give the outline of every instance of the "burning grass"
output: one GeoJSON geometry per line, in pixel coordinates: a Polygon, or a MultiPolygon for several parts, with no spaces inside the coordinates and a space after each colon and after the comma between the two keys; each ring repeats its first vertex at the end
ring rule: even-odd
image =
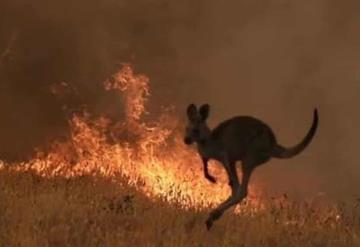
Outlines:
{"type": "Polygon", "coordinates": [[[125,65],[120,71],[104,83],[105,90],[117,90],[124,100],[125,118],[123,122],[115,123],[105,117],[94,119],[88,114],[74,115],[70,121],[72,128],[70,139],[64,142],[55,142],[49,152],[39,151],[35,157],[28,161],[10,165],[0,161],[0,246],[130,246],[134,245],[145,246],[285,246],[359,246],[359,224],[360,226],[357,204],[352,207],[353,211],[349,213],[337,206],[303,202],[291,202],[285,198],[267,201],[261,196],[261,189],[255,184],[250,187],[251,199],[237,209],[238,215],[229,212],[218,222],[210,234],[205,230],[204,221],[210,209],[228,197],[229,191],[226,176],[220,166],[210,165],[211,173],[219,180],[216,185],[210,184],[203,176],[202,166],[196,153],[183,145],[181,135],[181,123],[167,110],[155,121],[145,121],[146,103],[150,95],[149,80],[146,76],[135,74],[129,65],[125,65]]]}
{"type": "MultiPolygon", "coordinates": [[[[216,186],[209,183],[203,176],[202,166],[198,155],[183,144],[181,134],[181,124],[170,112],[165,110],[158,120],[145,122],[143,118],[146,113],[146,103],[150,94],[149,79],[143,75],[135,75],[130,65],[124,65],[122,69],[103,84],[106,90],[116,90],[124,100],[125,118],[122,122],[113,124],[111,120],[104,117],[94,119],[86,113],[79,115],[74,115],[70,122],[72,128],[70,140],[63,142],[55,142],[50,152],[44,153],[39,151],[35,158],[27,162],[16,164],[12,164],[10,169],[17,171],[32,171],[41,176],[49,178],[56,176],[68,178],[87,175],[95,175],[109,178],[126,177],[127,185],[132,186],[152,199],[160,198],[170,203],[174,203],[181,207],[199,209],[210,207],[220,203],[230,194],[225,173],[220,166],[212,165],[211,171],[219,181],[216,186]]],[[[256,190],[252,186],[252,195],[256,194],[256,190]]]]}
{"type": "Polygon", "coordinates": [[[21,172],[2,170],[0,174],[0,246],[167,246],[325,246],[359,246],[360,221],[358,205],[354,204],[347,210],[340,206],[324,205],[318,202],[292,201],[287,199],[266,201],[264,210],[252,212],[252,206],[249,204],[242,206],[243,212],[235,217],[228,211],[209,233],[204,226],[208,210],[183,209],[160,200],[152,200],[126,185],[126,181],[112,181],[107,178],[96,176],[86,176],[69,178],[57,177],[47,178],[32,172],[21,172]]]}

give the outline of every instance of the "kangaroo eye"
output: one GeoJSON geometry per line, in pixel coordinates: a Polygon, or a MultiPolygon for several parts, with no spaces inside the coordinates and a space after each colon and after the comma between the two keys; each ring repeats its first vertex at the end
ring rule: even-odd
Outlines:
{"type": "Polygon", "coordinates": [[[194,135],[198,135],[200,131],[198,130],[200,129],[193,129],[192,131],[194,135]]]}

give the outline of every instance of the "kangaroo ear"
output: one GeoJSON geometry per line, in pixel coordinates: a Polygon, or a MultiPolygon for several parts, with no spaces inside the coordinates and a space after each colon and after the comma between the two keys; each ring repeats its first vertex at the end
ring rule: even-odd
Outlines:
{"type": "Polygon", "coordinates": [[[197,116],[197,108],[195,104],[190,104],[187,108],[187,115],[189,119],[190,120],[196,120],[197,116]]]}
{"type": "Polygon", "coordinates": [[[199,110],[199,113],[202,120],[204,121],[208,118],[209,114],[210,108],[209,104],[205,104],[201,106],[199,110]]]}

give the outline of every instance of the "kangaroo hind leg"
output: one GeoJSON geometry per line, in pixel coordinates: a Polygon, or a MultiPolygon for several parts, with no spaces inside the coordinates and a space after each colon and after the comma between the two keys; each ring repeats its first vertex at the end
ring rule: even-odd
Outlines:
{"type": "MultiPolygon", "coordinates": [[[[237,180],[234,181],[230,180],[232,189],[232,195],[225,201],[221,204],[214,210],[211,212],[209,217],[206,222],[207,227],[208,231],[212,226],[214,221],[218,220],[223,214],[226,210],[235,205],[241,202],[247,195],[247,188],[253,169],[254,166],[249,165],[251,166],[245,166],[250,168],[248,169],[242,169],[243,175],[241,185],[239,184],[237,180]]],[[[232,167],[232,172],[236,171],[234,163],[232,167]]],[[[236,178],[237,178],[237,174],[235,173],[236,178]]]]}
{"type": "Polygon", "coordinates": [[[263,152],[259,151],[257,152],[253,152],[245,157],[242,162],[242,172],[243,174],[241,186],[241,195],[245,197],[247,196],[248,191],[248,187],[250,179],[250,177],[255,168],[260,165],[265,163],[270,160],[271,156],[266,152],[263,152]]]}
{"type": "MultiPolygon", "coordinates": [[[[251,155],[247,155],[247,158],[243,159],[242,166],[242,178],[241,185],[238,183],[232,184],[232,195],[225,201],[221,204],[214,210],[211,212],[209,217],[206,222],[207,227],[208,231],[212,226],[214,221],[218,220],[226,210],[235,205],[243,201],[247,197],[248,191],[248,187],[250,180],[250,178],[255,168],[259,165],[267,162],[270,158],[266,153],[260,152],[256,153],[254,151],[251,155]]],[[[233,163],[231,173],[232,175],[235,169],[235,165],[233,163]]],[[[238,174],[235,173],[236,179],[238,174]]]]}
{"type": "Polygon", "coordinates": [[[226,162],[226,164],[224,164],[228,177],[231,188],[232,193],[231,196],[217,207],[217,208],[212,211],[206,222],[207,229],[209,230],[212,226],[214,221],[215,221],[220,218],[227,208],[232,207],[230,206],[236,204],[236,202],[234,202],[234,196],[237,194],[241,187],[239,183],[238,176],[236,171],[235,162],[226,162]]]}

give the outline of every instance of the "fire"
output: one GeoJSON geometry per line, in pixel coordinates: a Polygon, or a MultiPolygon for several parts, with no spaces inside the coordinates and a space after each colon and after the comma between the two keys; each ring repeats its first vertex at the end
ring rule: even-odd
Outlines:
{"type": "MultiPolygon", "coordinates": [[[[217,164],[210,164],[210,171],[217,179],[217,184],[211,184],[204,178],[201,161],[195,151],[185,146],[182,141],[181,122],[171,113],[164,111],[157,121],[144,121],[143,117],[146,113],[146,104],[150,95],[149,78],[144,75],[136,75],[130,65],[125,64],[121,70],[104,83],[105,90],[116,90],[124,98],[125,120],[113,125],[109,119],[102,117],[91,121],[89,114],[74,115],[70,121],[71,125],[71,136],[67,142],[55,142],[50,152],[46,153],[39,151],[32,160],[9,166],[0,160],[0,169],[13,169],[21,171],[33,171],[45,177],[63,176],[68,178],[76,176],[90,175],[103,176],[113,179],[124,178],[126,182],[151,198],[159,198],[186,208],[193,208],[198,209],[215,206],[227,198],[230,192],[224,170],[217,164]],[[116,141],[110,142],[109,137],[116,141]]],[[[251,186],[251,194],[255,195],[259,192],[251,186]]]]}

